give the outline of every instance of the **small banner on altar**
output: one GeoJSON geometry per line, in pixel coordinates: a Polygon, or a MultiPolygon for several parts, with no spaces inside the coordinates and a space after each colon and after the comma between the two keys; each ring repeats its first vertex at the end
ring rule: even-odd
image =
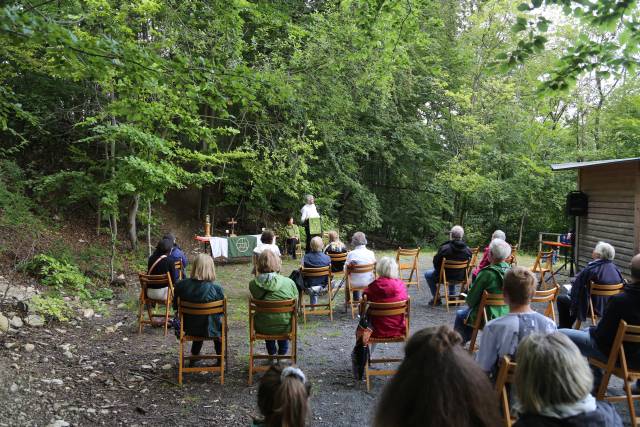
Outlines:
{"type": "Polygon", "coordinates": [[[308,219],[309,223],[309,231],[311,235],[321,235],[322,233],[321,219],[318,217],[314,217],[316,218],[310,218],[308,219]]]}
{"type": "Polygon", "coordinates": [[[245,257],[251,257],[254,249],[257,244],[257,240],[256,236],[244,235],[245,236],[229,237],[228,240],[228,258],[245,257]]]}

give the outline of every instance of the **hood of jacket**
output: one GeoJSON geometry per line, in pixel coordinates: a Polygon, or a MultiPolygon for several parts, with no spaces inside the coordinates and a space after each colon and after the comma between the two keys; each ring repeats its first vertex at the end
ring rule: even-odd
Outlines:
{"type": "Polygon", "coordinates": [[[282,281],[278,280],[279,274],[274,272],[275,273],[267,273],[258,275],[254,280],[256,286],[265,290],[272,291],[270,292],[276,291],[282,287],[282,281]]]}
{"type": "MultiPolygon", "coordinates": [[[[382,299],[393,298],[397,298],[402,291],[406,290],[406,286],[402,280],[398,279],[391,278],[385,277],[380,277],[376,279],[374,288],[376,297],[382,299]]],[[[372,285],[370,285],[371,290],[372,285]]]]}
{"type": "Polygon", "coordinates": [[[457,250],[462,250],[467,247],[467,246],[464,240],[450,240],[450,245],[457,250]]]}

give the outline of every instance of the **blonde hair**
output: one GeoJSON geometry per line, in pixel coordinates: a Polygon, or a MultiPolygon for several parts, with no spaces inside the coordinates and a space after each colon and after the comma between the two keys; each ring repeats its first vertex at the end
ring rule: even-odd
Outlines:
{"type": "Polygon", "coordinates": [[[193,262],[191,269],[191,278],[202,281],[214,281],[216,278],[214,263],[213,258],[207,254],[202,253],[198,254],[193,262]]]}
{"type": "Polygon", "coordinates": [[[256,264],[257,272],[262,273],[279,272],[281,268],[281,259],[272,251],[268,249],[264,249],[259,256],[256,264]]]}
{"type": "Polygon", "coordinates": [[[328,236],[329,242],[338,242],[339,240],[339,235],[337,231],[336,231],[333,230],[328,232],[328,236]]]}
{"type": "Polygon", "coordinates": [[[390,257],[383,257],[377,262],[376,269],[378,276],[383,277],[393,278],[395,279],[399,278],[399,274],[398,265],[394,259],[390,257]]]}
{"type": "Polygon", "coordinates": [[[310,247],[311,251],[316,252],[322,252],[323,248],[323,242],[321,237],[317,236],[316,236],[311,239],[310,243],[310,247]]]}
{"type": "Polygon", "coordinates": [[[538,282],[534,274],[527,268],[516,266],[507,271],[504,277],[503,284],[503,294],[507,297],[510,304],[516,304],[520,305],[529,304],[535,293],[538,282]]]}
{"type": "Polygon", "coordinates": [[[518,398],[524,413],[539,414],[542,410],[551,406],[562,404],[570,404],[583,399],[590,393],[593,381],[593,375],[589,366],[577,347],[566,335],[557,332],[547,335],[533,334],[525,338],[518,347],[517,355],[516,380],[516,387],[518,398]]]}

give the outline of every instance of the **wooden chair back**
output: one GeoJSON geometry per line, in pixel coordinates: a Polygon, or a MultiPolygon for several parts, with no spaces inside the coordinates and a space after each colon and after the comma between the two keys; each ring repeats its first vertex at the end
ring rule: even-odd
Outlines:
{"type": "Polygon", "coordinates": [[[345,304],[345,310],[349,307],[351,307],[352,318],[355,319],[355,315],[362,299],[355,301],[352,296],[353,291],[360,291],[366,289],[369,284],[365,285],[353,285],[351,282],[351,276],[354,274],[359,274],[372,273],[373,281],[376,277],[376,262],[369,264],[355,264],[347,265],[346,274],[345,304]]]}
{"type": "MultiPolygon", "coordinates": [[[[363,314],[365,310],[369,318],[403,315],[405,320],[405,329],[403,334],[392,337],[377,338],[372,336],[369,340],[369,344],[390,343],[406,342],[409,336],[410,326],[410,297],[406,300],[394,302],[386,303],[368,302],[365,295],[361,302],[360,310],[363,314]]],[[[395,375],[397,369],[372,369],[372,365],[381,364],[395,363],[403,361],[402,357],[386,357],[382,358],[376,357],[370,357],[365,366],[365,375],[367,387],[367,391],[370,391],[371,385],[371,376],[384,376],[395,375]]]]}
{"type": "Polygon", "coordinates": [[[471,273],[478,263],[479,252],[480,248],[478,247],[474,247],[476,248],[471,248],[472,256],[467,268],[467,276],[470,277],[471,273]]]}
{"type": "Polygon", "coordinates": [[[472,355],[475,351],[475,344],[477,340],[477,336],[479,332],[489,320],[487,312],[488,307],[507,306],[502,293],[498,294],[489,293],[484,290],[478,309],[473,327],[472,337],[470,343],[469,350],[472,355]]]}
{"type": "Polygon", "coordinates": [[[539,251],[534,262],[534,264],[530,271],[535,272],[549,271],[552,265],[553,251],[539,251]]]}
{"type": "Polygon", "coordinates": [[[598,284],[591,281],[590,285],[589,311],[593,326],[595,326],[598,320],[593,306],[593,302],[591,297],[597,296],[604,297],[609,297],[623,292],[624,283],[612,284],[598,284]]]}
{"type": "MultiPolygon", "coordinates": [[[[347,257],[347,252],[343,252],[345,253],[328,253],[329,257],[330,257],[332,266],[336,264],[340,264],[344,265],[346,261],[347,257]]],[[[344,269],[343,269],[339,271],[335,271],[332,273],[334,276],[339,275],[344,275],[344,269]]]]}
{"type": "Polygon", "coordinates": [[[434,305],[440,301],[441,291],[444,287],[445,305],[448,312],[449,310],[449,305],[460,305],[464,304],[464,298],[463,293],[467,292],[469,285],[469,268],[470,260],[448,260],[443,257],[439,271],[439,278],[436,287],[436,294],[434,297],[434,305]],[[460,281],[450,281],[447,277],[447,272],[456,271],[460,270],[464,270],[464,279],[460,281]],[[449,285],[456,285],[456,284],[460,285],[460,292],[455,296],[449,295],[449,285]]]}
{"type": "Polygon", "coordinates": [[[532,298],[531,303],[547,303],[547,306],[545,308],[544,315],[556,322],[556,318],[554,306],[556,301],[559,294],[560,289],[559,285],[555,285],[553,288],[546,290],[537,290],[532,298]]]}
{"type": "Polygon", "coordinates": [[[511,247],[511,252],[510,256],[504,261],[511,265],[512,266],[517,265],[518,244],[514,245],[510,245],[511,247]]]}
{"type": "Polygon", "coordinates": [[[182,385],[183,377],[183,372],[220,372],[220,383],[224,385],[224,377],[228,345],[227,344],[228,327],[227,322],[227,302],[225,297],[223,300],[205,303],[196,303],[185,301],[178,299],[178,315],[180,320],[179,357],[179,365],[178,382],[182,385]],[[221,315],[222,328],[220,337],[208,337],[192,336],[186,335],[184,329],[185,321],[184,314],[195,316],[221,315]],[[189,341],[211,341],[214,340],[220,340],[221,344],[221,354],[199,355],[184,356],[184,344],[189,341]],[[185,367],[184,360],[198,360],[200,359],[219,360],[219,364],[215,366],[185,367]]]}
{"type": "Polygon", "coordinates": [[[173,298],[173,285],[171,276],[168,271],[167,273],[158,275],[151,275],[142,273],[138,273],[141,289],[139,300],[139,309],[138,313],[139,333],[141,333],[145,324],[154,325],[153,318],[164,318],[164,334],[166,337],[168,329],[170,308],[173,298]],[[167,287],[167,294],[165,300],[159,300],[147,297],[147,293],[148,289],[161,289],[167,287]],[[164,305],[165,309],[163,314],[157,314],[153,311],[155,305],[164,305]],[[143,314],[146,309],[147,315],[146,320],[143,314]]]}
{"type": "Polygon", "coordinates": [[[407,286],[415,285],[420,290],[420,286],[418,268],[419,253],[421,248],[419,247],[415,249],[408,249],[399,247],[396,254],[396,262],[398,265],[400,279],[404,281],[407,286]],[[408,276],[402,272],[409,272],[408,276]]]}
{"type": "Polygon", "coordinates": [[[598,368],[604,370],[604,374],[596,395],[597,400],[605,400],[613,402],[624,401],[628,403],[631,425],[637,425],[639,420],[636,413],[634,401],[640,400],[640,395],[632,392],[632,385],[636,380],[640,379],[640,370],[629,368],[624,346],[626,342],[628,344],[640,345],[640,326],[627,324],[624,320],[620,320],[617,332],[607,361],[603,363],[600,359],[589,358],[589,363],[598,368]],[[608,387],[611,375],[615,375],[623,380],[625,395],[621,396],[618,395],[614,396],[607,395],[608,387]]]}
{"type": "Polygon", "coordinates": [[[183,271],[183,266],[182,261],[183,260],[179,259],[174,262],[174,267],[178,273],[178,280],[182,280],[184,278],[183,271]]]}
{"type": "Polygon", "coordinates": [[[311,268],[300,267],[300,270],[303,280],[307,278],[320,278],[325,277],[327,290],[328,299],[328,303],[313,304],[309,303],[309,304],[304,303],[303,295],[300,295],[300,304],[303,314],[303,320],[306,325],[306,315],[316,315],[329,314],[330,320],[333,321],[333,304],[332,281],[332,276],[331,265],[323,267],[311,268]]]}
{"type": "Polygon", "coordinates": [[[249,375],[248,384],[252,385],[254,372],[264,371],[268,370],[268,366],[255,366],[254,360],[290,359],[293,365],[297,363],[297,313],[298,303],[296,299],[272,301],[258,300],[253,298],[249,298],[249,365],[249,375]],[[260,334],[255,329],[255,315],[261,313],[267,314],[280,313],[290,313],[291,317],[291,327],[289,332],[274,335],[260,334]],[[276,355],[254,354],[254,342],[257,340],[291,340],[291,346],[290,355],[276,355]]]}
{"type": "Polygon", "coordinates": [[[515,377],[516,363],[511,361],[510,356],[503,356],[499,362],[499,369],[496,377],[496,381],[495,385],[498,399],[500,401],[503,417],[503,422],[505,427],[511,427],[513,422],[511,415],[508,388],[508,384],[511,384],[515,382],[515,377]]]}

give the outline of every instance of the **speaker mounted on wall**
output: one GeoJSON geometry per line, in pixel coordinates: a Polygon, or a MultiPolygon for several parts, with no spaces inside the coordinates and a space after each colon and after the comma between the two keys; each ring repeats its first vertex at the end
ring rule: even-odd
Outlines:
{"type": "Polygon", "coordinates": [[[568,194],[566,200],[566,214],[569,216],[586,216],[588,212],[588,195],[583,192],[577,191],[573,191],[568,194]]]}

